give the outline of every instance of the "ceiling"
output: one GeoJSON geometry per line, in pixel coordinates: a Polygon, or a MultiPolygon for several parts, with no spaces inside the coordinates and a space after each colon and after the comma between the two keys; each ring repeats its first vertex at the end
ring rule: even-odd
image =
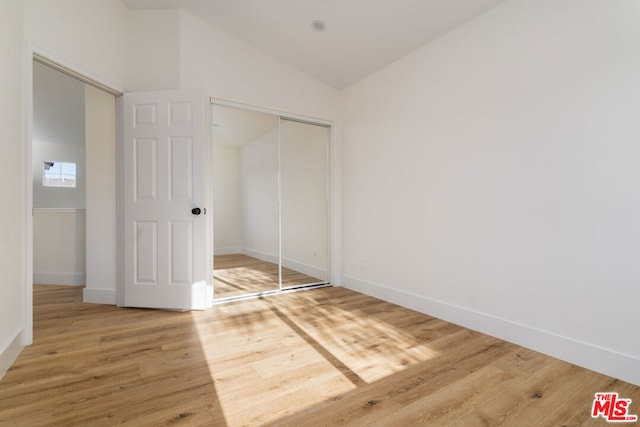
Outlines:
{"type": "Polygon", "coordinates": [[[131,9],[155,9],[178,8],[186,10],[219,28],[271,54],[298,69],[338,89],[344,88],[497,5],[507,0],[122,0],[131,9]],[[325,31],[313,30],[312,23],[316,19],[325,23],[325,31]]]}

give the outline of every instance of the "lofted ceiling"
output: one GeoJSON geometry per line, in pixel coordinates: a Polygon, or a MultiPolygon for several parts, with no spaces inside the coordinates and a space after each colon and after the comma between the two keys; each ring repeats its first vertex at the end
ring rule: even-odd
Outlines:
{"type": "Polygon", "coordinates": [[[214,26],[267,52],[300,70],[338,89],[344,88],[497,5],[507,0],[122,0],[131,9],[160,9],[175,8],[183,9],[209,22],[214,26]],[[322,21],[325,28],[322,32],[313,28],[313,21],[322,21]]]}

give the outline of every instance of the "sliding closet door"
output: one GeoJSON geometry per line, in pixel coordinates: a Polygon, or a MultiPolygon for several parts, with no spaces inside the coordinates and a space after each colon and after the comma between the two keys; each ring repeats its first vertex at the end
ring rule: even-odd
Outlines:
{"type": "Polygon", "coordinates": [[[328,194],[328,167],[329,127],[280,118],[280,166],[281,216],[281,266],[282,288],[288,288],[306,285],[325,283],[329,281],[329,253],[328,194]]]}
{"type": "Polygon", "coordinates": [[[219,105],[212,105],[213,177],[214,223],[214,296],[215,300],[253,294],[273,292],[280,290],[279,265],[278,146],[278,118],[272,115],[219,105]]]}

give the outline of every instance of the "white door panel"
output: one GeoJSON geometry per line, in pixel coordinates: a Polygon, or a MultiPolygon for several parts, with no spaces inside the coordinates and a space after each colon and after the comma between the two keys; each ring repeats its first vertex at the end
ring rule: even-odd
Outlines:
{"type": "Polygon", "coordinates": [[[124,218],[125,228],[124,271],[125,277],[124,306],[188,310],[205,308],[208,282],[206,239],[206,222],[204,214],[204,130],[203,97],[201,92],[192,90],[133,93],[125,94],[123,103],[124,155],[124,218]],[[195,216],[191,209],[200,207],[203,213],[195,216]]]}

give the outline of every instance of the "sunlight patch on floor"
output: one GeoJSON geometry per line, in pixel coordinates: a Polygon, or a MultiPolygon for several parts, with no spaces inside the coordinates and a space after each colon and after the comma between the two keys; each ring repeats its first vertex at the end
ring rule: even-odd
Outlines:
{"type": "MultiPolygon", "coordinates": [[[[414,336],[385,320],[385,316],[371,316],[329,305],[304,308],[289,307],[280,300],[266,298],[216,306],[214,310],[224,313],[224,317],[210,315],[212,321],[207,321],[207,312],[193,314],[201,318],[195,322],[206,359],[225,417],[250,419],[252,424],[261,424],[277,420],[329,400],[337,398],[357,388],[397,373],[410,366],[430,360],[439,354],[423,338],[414,336]],[[261,401],[257,408],[254,401],[261,401]],[[260,407],[270,408],[263,412],[260,407]]],[[[442,327],[443,323],[435,319],[425,329],[442,327]]]]}
{"type": "Polygon", "coordinates": [[[331,353],[339,356],[340,360],[353,372],[366,382],[370,383],[403,370],[408,366],[424,362],[436,357],[440,354],[423,340],[405,332],[382,319],[375,317],[364,317],[336,307],[325,307],[326,312],[324,316],[326,323],[322,325],[302,325],[306,332],[316,340],[331,353]]]}
{"type": "MultiPolygon", "coordinates": [[[[249,286],[257,283],[261,284],[273,282],[274,281],[274,275],[254,268],[246,267],[236,267],[232,268],[215,270],[215,274],[220,277],[224,277],[228,280],[232,280],[236,283],[249,286]]],[[[275,279],[277,279],[276,275],[275,279]]]]}
{"type": "Polygon", "coordinates": [[[227,419],[250,419],[252,425],[259,425],[288,416],[305,408],[314,406],[336,396],[353,390],[357,387],[337,368],[297,334],[290,331],[280,334],[267,333],[281,320],[273,316],[245,312],[246,318],[258,323],[246,328],[234,327],[221,329],[200,320],[195,322],[220,405],[227,419]],[[326,384],[332,384],[328,390],[326,384]],[[256,407],[256,400],[261,403],[256,407]]]}

